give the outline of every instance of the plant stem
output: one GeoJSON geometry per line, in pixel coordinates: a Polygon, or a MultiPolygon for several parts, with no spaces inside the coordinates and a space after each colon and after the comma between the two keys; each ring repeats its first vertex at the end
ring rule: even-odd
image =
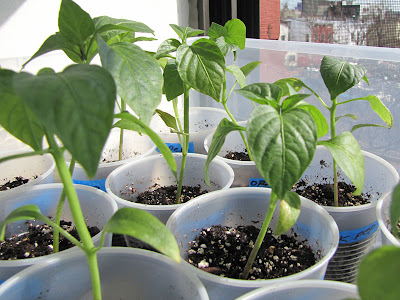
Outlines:
{"type": "Polygon", "coordinates": [[[269,207],[262,226],[258,235],[256,241],[248,259],[246,264],[242,275],[242,279],[247,279],[251,268],[257,255],[269,226],[271,220],[277,204],[278,199],[275,193],[271,192],[270,200],[269,203],[269,207]]]}
{"type": "MultiPolygon", "coordinates": [[[[120,131],[120,135],[119,148],[119,158],[118,158],[121,162],[122,158],[123,150],[123,137],[124,131],[121,127],[120,131]]],[[[122,112],[126,110],[126,103],[122,98],[121,101],[121,105],[120,112],[122,112]]]]}
{"type": "Polygon", "coordinates": [[[189,138],[189,89],[190,89],[188,85],[185,85],[184,92],[184,101],[183,105],[184,109],[184,132],[182,150],[182,158],[179,177],[178,182],[177,192],[176,199],[177,204],[178,204],[182,203],[180,199],[182,190],[183,180],[185,170],[187,154],[188,154],[189,138]]]}
{"type": "MultiPolygon", "coordinates": [[[[55,215],[55,220],[54,222],[58,225],[60,225],[62,211],[65,203],[66,195],[64,188],[63,188],[57,207],[55,215]]],[[[59,231],[57,228],[53,228],[53,253],[55,253],[59,252],[59,231]]],[[[72,176],[76,161],[73,157],[70,162],[69,172],[72,176]]]]}
{"type": "MultiPolygon", "coordinates": [[[[337,104],[337,100],[336,98],[332,100],[332,105],[329,110],[330,110],[330,115],[331,139],[335,137],[336,137],[336,116],[335,116],[337,104]]],[[[334,204],[337,208],[339,206],[338,197],[338,185],[337,168],[337,164],[334,158],[333,160],[333,169],[334,175],[333,173],[334,183],[334,204]]]]}
{"type": "Polygon", "coordinates": [[[17,154],[9,156],[3,157],[0,159],[0,163],[10,160],[11,160],[24,157],[39,155],[43,155],[44,154],[49,153],[49,149],[46,149],[42,150],[33,152],[29,152],[17,154]]]}
{"type": "Polygon", "coordinates": [[[69,204],[71,213],[85,253],[87,257],[91,275],[93,294],[94,299],[101,299],[101,290],[99,272],[97,261],[96,249],[94,245],[83,215],[77,194],[73,184],[72,178],[64,159],[63,153],[56,143],[53,135],[47,132],[46,133],[46,137],[56,164],[57,169],[60,175],[69,204]]]}
{"type": "MultiPolygon", "coordinates": [[[[183,131],[182,126],[180,119],[179,113],[178,104],[177,98],[176,98],[172,100],[173,105],[174,113],[176,120],[179,132],[181,132],[183,131]]],[[[177,133],[179,141],[183,148],[183,143],[181,134],[177,133]]]]}

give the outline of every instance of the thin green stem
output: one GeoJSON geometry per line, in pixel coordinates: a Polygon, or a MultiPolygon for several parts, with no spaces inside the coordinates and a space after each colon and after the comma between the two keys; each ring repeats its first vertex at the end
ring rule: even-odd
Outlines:
{"type": "MultiPolygon", "coordinates": [[[[330,110],[330,119],[331,135],[331,139],[335,137],[336,137],[336,115],[335,117],[337,104],[337,100],[336,98],[332,100],[332,105],[329,110],[330,110]]],[[[339,206],[338,197],[338,185],[337,168],[337,164],[334,158],[333,160],[333,169],[334,175],[333,173],[334,183],[334,204],[337,208],[339,206]]]]}
{"type": "MultiPolygon", "coordinates": [[[[118,155],[119,153],[119,158],[120,162],[122,160],[123,152],[123,144],[124,140],[123,139],[124,135],[124,131],[121,127],[120,132],[119,149],[118,155]]],[[[122,112],[126,110],[126,102],[122,99],[121,98],[121,103],[120,112],[122,112]]]]}
{"type": "Polygon", "coordinates": [[[0,161],[0,163],[10,160],[19,158],[33,156],[38,155],[42,155],[50,152],[49,149],[45,149],[43,150],[42,150],[31,152],[22,153],[9,156],[1,158],[0,161]]]}
{"type": "Polygon", "coordinates": [[[96,250],[83,216],[78,196],[74,187],[71,175],[64,159],[63,153],[56,143],[53,135],[47,132],[46,133],[46,137],[58,171],[63,184],[68,201],[73,220],[79,235],[82,245],[82,247],[87,257],[91,274],[93,294],[94,299],[101,299],[101,289],[97,259],[96,250]]]}
{"type": "MultiPolygon", "coordinates": [[[[178,128],[179,132],[183,132],[183,130],[179,114],[178,103],[178,99],[176,98],[172,100],[173,105],[174,113],[178,128]]],[[[179,141],[183,149],[183,142],[181,134],[177,133],[179,141]]]]}
{"type": "Polygon", "coordinates": [[[183,180],[186,164],[186,160],[188,152],[189,140],[189,89],[190,89],[188,85],[185,85],[184,94],[184,101],[183,105],[184,111],[184,132],[182,150],[182,158],[180,171],[177,190],[176,201],[178,204],[182,202],[181,201],[180,199],[182,190],[183,180]]]}
{"type": "Polygon", "coordinates": [[[267,231],[274,212],[278,201],[276,194],[272,192],[270,197],[269,206],[268,210],[266,215],[261,229],[257,237],[256,241],[252,250],[246,264],[242,275],[242,279],[247,279],[252,266],[260,248],[265,236],[267,231]]]}

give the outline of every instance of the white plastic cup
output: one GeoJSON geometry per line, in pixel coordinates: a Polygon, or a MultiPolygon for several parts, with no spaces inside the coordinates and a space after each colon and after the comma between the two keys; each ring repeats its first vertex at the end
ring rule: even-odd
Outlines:
{"type": "MultiPolygon", "coordinates": [[[[194,240],[202,228],[207,228],[213,225],[218,225],[236,227],[240,225],[251,225],[255,224],[261,227],[268,207],[271,190],[267,188],[260,188],[240,187],[212,192],[198,197],[175,211],[168,220],[167,226],[176,238],[183,258],[187,258],[187,252],[189,248],[189,242],[194,240]]],[[[223,277],[203,271],[185,261],[184,263],[198,276],[205,286],[211,299],[234,299],[254,289],[269,285],[275,285],[289,280],[308,279],[323,279],[329,260],[334,254],[338,245],[339,235],[338,228],[332,217],[321,207],[309,200],[301,197],[301,211],[298,219],[295,224],[286,234],[292,235],[294,231],[297,235],[297,239],[302,240],[306,239],[315,253],[320,252],[320,258],[315,265],[299,273],[277,279],[259,280],[242,280],[223,277]]],[[[280,210],[278,205],[271,222],[270,227],[275,228],[280,210]]]]}
{"type": "MultiPolygon", "coordinates": [[[[38,206],[42,214],[46,216],[54,216],[63,186],[57,182],[50,184],[44,184],[32,186],[26,189],[22,192],[13,194],[12,197],[7,197],[0,202],[0,221],[3,221],[12,211],[21,206],[29,204],[34,204],[38,206]]],[[[106,193],[96,189],[82,185],[75,185],[84,217],[88,226],[96,226],[101,230],[118,208],[114,200],[109,197],[106,193]]],[[[43,263],[51,257],[59,257],[67,253],[75,251],[82,251],[78,248],[74,247],[54,254],[39,257],[16,260],[0,260],[0,281],[3,281],[20,271],[30,266],[43,263]]],[[[24,221],[19,221],[8,225],[5,234],[6,238],[26,231],[28,224],[24,221]]],[[[73,221],[68,202],[66,200],[61,218],[67,221],[73,221]]],[[[105,237],[105,246],[111,246],[112,234],[106,232],[105,237]]],[[[99,245],[100,241],[100,233],[93,237],[93,241],[95,245],[99,245]]]]}
{"type": "Polygon", "coordinates": [[[281,283],[273,286],[262,287],[237,298],[237,300],[259,300],[264,299],[295,300],[302,299],[313,300],[318,300],[325,299],[323,300],[359,299],[359,296],[357,286],[352,284],[340,282],[324,280],[299,280],[297,281],[293,281],[281,283]]]}
{"type": "MultiPolygon", "coordinates": [[[[399,174],[393,166],[383,159],[369,152],[363,151],[365,166],[365,176],[363,192],[370,194],[370,199],[371,203],[359,206],[347,207],[343,207],[323,206],[335,220],[339,228],[340,234],[340,240],[338,249],[335,255],[330,262],[326,274],[326,279],[335,280],[353,283],[356,279],[357,271],[357,267],[366,253],[376,246],[378,234],[378,223],[376,215],[376,206],[379,198],[385,195],[392,190],[399,180],[399,174]]],[[[318,146],[311,163],[304,173],[302,179],[307,180],[311,184],[315,182],[319,183],[327,181],[333,183],[332,156],[328,149],[322,146],[318,146]]],[[[339,171],[339,180],[343,180],[348,183],[351,182],[339,171]]]]}
{"type": "MultiPolygon", "coordinates": [[[[136,203],[137,196],[141,193],[151,189],[156,184],[160,186],[165,186],[176,185],[177,182],[164,157],[160,154],[147,157],[141,160],[135,161],[120,167],[112,172],[107,178],[106,183],[106,189],[108,193],[117,203],[119,208],[126,207],[133,207],[145,210],[158,218],[164,223],[166,223],[170,215],[179,207],[185,204],[161,205],[151,205],[136,203]]],[[[218,159],[214,160],[210,165],[210,177],[211,187],[207,186],[204,180],[203,173],[206,156],[201,154],[188,154],[184,176],[183,185],[190,186],[195,186],[200,185],[201,188],[211,191],[222,189],[227,189],[231,186],[234,177],[233,170],[225,163],[218,159]]],[[[180,169],[182,153],[173,153],[178,167],[178,175],[180,169]]]]}
{"type": "MultiPolygon", "coordinates": [[[[20,192],[36,184],[53,183],[54,179],[55,162],[50,154],[43,154],[45,155],[40,155],[24,157],[7,161],[0,164],[0,186],[10,181],[14,181],[16,177],[20,176],[30,180],[26,183],[10,190],[0,191],[0,200],[14,193],[20,192]]],[[[10,152],[1,154],[3,157],[20,153],[21,152],[10,152]]]]}
{"type": "Polygon", "coordinates": [[[393,194],[392,192],[385,195],[385,196],[380,198],[377,204],[376,210],[377,214],[377,218],[380,230],[381,230],[381,238],[382,244],[387,245],[391,245],[395,246],[400,247],[400,241],[393,235],[391,231],[393,227],[390,222],[390,208],[393,194]]]}
{"type": "MultiPolygon", "coordinates": [[[[207,135],[215,129],[223,118],[229,118],[228,114],[223,109],[208,107],[190,107],[189,112],[189,153],[206,154],[204,147],[204,141],[207,135]]],[[[162,119],[156,114],[151,121],[150,126],[154,131],[158,133],[163,140],[169,145],[172,151],[181,152],[179,145],[179,139],[177,133],[171,133],[170,128],[166,126],[162,119]]],[[[180,111],[180,118],[183,127],[183,115],[180,111]]]]}
{"type": "MultiPolygon", "coordinates": [[[[242,152],[246,150],[245,145],[241,136],[238,131],[234,131],[229,133],[226,137],[225,142],[217,156],[219,158],[231,166],[235,174],[235,178],[232,187],[268,187],[265,181],[259,172],[254,162],[252,161],[241,161],[229,159],[224,157],[230,152],[233,151],[242,152]]],[[[208,153],[212,140],[215,130],[205,138],[204,143],[204,147],[208,153]]],[[[239,122],[239,125],[245,126],[245,122],[239,122]]],[[[244,136],[246,137],[245,131],[244,136]]]]}
{"type": "MultiPolygon", "coordinates": [[[[102,288],[102,299],[188,299],[205,300],[209,299],[206,291],[200,280],[181,265],[158,253],[139,249],[119,247],[102,248],[97,255],[102,288]]],[[[45,262],[26,269],[0,285],[0,299],[61,299],[93,300],[93,296],[90,275],[86,257],[83,253],[76,252],[57,257],[53,257],[45,262]]]]}

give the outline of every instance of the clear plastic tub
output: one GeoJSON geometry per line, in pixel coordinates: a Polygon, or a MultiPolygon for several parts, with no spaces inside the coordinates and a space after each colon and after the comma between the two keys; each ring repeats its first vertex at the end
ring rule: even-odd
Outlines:
{"type": "Polygon", "coordinates": [[[392,192],[380,198],[377,204],[376,210],[379,227],[381,231],[381,236],[382,244],[387,245],[391,245],[395,246],[400,247],[400,241],[391,233],[392,227],[390,220],[390,207],[392,200],[392,192]]]}

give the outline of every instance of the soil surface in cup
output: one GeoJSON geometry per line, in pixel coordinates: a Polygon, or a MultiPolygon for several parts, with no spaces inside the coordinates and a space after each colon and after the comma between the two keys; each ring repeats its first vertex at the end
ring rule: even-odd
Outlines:
{"type": "Polygon", "coordinates": [[[244,150],[240,152],[236,151],[231,151],[227,153],[224,157],[225,158],[233,160],[242,161],[250,161],[250,158],[246,150],[244,148],[244,150]]]}
{"type": "MultiPolygon", "coordinates": [[[[146,204],[151,205],[169,205],[176,204],[177,185],[163,186],[160,187],[158,184],[155,184],[151,190],[143,192],[138,195],[136,203],[146,204]]],[[[198,186],[183,186],[180,199],[181,203],[185,203],[190,200],[198,196],[208,193],[208,191],[202,189],[199,184],[198,186]]]]}
{"type": "MultiPolygon", "coordinates": [[[[30,223],[28,228],[28,232],[23,233],[17,236],[14,236],[10,238],[6,238],[5,241],[0,244],[0,260],[10,260],[30,258],[53,254],[53,229],[46,224],[40,225],[34,225],[30,223]]],[[[79,240],[79,236],[75,226],[72,226],[72,223],[67,221],[61,220],[60,224],[62,228],[69,232],[73,236],[79,240]]],[[[61,235],[60,238],[60,251],[65,250],[74,246],[68,239],[61,235]]],[[[96,227],[87,226],[92,237],[101,231],[96,227]]]]}
{"type": "MultiPolygon", "coordinates": [[[[291,189],[299,195],[311,200],[320,205],[325,206],[334,206],[334,188],[333,183],[310,183],[305,180],[301,180],[291,189]]],[[[360,195],[354,195],[353,193],[356,189],[354,185],[348,184],[344,182],[338,182],[338,198],[339,206],[342,207],[357,206],[370,203],[370,195],[363,193],[360,195]]]]}
{"type": "MultiPolygon", "coordinates": [[[[7,182],[2,185],[0,185],[0,191],[4,191],[9,190],[16,187],[20,186],[27,183],[30,179],[25,178],[20,176],[18,176],[13,179],[15,180],[11,180],[7,182]]],[[[35,176],[31,179],[35,179],[39,176],[35,176]]]]}
{"type": "MultiPolygon", "coordinates": [[[[188,262],[193,265],[207,272],[230,278],[241,279],[241,275],[259,232],[259,229],[252,225],[247,226],[229,227],[217,225],[211,227],[202,229],[199,235],[190,243],[191,247],[188,251],[188,262]]],[[[282,277],[294,274],[304,270],[315,264],[320,254],[313,251],[306,241],[297,241],[294,236],[281,235],[275,238],[269,228],[249,275],[249,280],[264,279],[270,279],[282,277]]]]}

